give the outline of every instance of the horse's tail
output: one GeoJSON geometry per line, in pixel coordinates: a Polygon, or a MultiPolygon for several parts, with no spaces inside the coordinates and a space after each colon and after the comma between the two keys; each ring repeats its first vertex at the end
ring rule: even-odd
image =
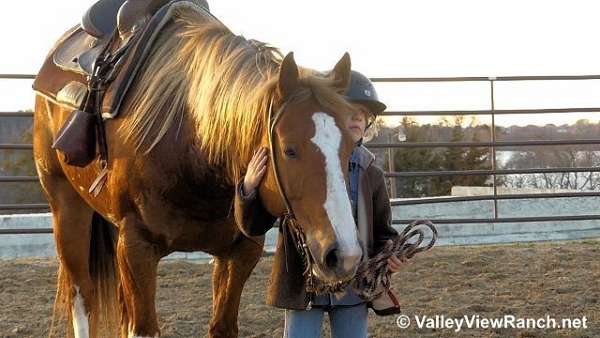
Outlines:
{"type": "Polygon", "coordinates": [[[95,286],[98,304],[100,325],[98,326],[99,332],[104,333],[110,337],[117,337],[120,333],[118,330],[118,323],[119,305],[117,299],[117,295],[119,276],[117,265],[116,250],[117,235],[115,226],[107,221],[94,211],[92,222],[89,263],[90,274],[95,286]]]}
{"type": "MultiPolygon", "coordinates": [[[[96,291],[97,317],[98,321],[96,327],[98,337],[119,337],[119,307],[117,295],[119,276],[116,260],[116,244],[117,238],[115,226],[107,221],[99,213],[94,212],[91,227],[89,262],[89,272],[96,291]]],[[[72,317],[71,309],[72,303],[72,282],[61,264],[58,274],[58,283],[50,337],[61,336],[61,333],[57,331],[57,324],[63,320],[62,316],[67,313],[67,337],[71,337],[72,317]]]]}

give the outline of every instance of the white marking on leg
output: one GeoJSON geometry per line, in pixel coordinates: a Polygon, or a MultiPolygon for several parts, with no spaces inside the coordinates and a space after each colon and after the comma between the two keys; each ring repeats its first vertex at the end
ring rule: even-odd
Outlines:
{"type": "Polygon", "coordinates": [[[341,249],[345,254],[354,255],[360,255],[361,248],[358,243],[355,223],[352,215],[352,211],[339,157],[339,148],[341,144],[342,133],[337,126],[333,117],[323,112],[317,112],[312,116],[315,126],[315,135],[311,140],[318,147],[325,157],[327,194],[324,206],[341,249]]]}
{"type": "Polygon", "coordinates": [[[135,335],[134,330],[132,323],[129,323],[128,328],[128,338],[158,338],[159,336],[158,332],[155,336],[152,337],[150,336],[139,336],[135,335]]]}
{"type": "Polygon", "coordinates": [[[131,331],[129,334],[129,338],[158,338],[159,336],[158,334],[153,337],[149,336],[140,336],[134,335],[131,331]]]}
{"type": "Polygon", "coordinates": [[[76,291],[75,295],[73,299],[72,311],[73,325],[75,336],[75,338],[89,338],[89,325],[88,321],[89,317],[89,313],[85,311],[85,306],[84,301],[80,293],[80,289],[78,286],[74,286],[76,291]]]}

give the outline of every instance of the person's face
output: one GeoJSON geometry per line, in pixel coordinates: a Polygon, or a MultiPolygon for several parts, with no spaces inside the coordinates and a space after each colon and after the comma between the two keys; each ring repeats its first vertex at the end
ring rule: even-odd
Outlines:
{"type": "Polygon", "coordinates": [[[358,142],[364,135],[367,124],[369,119],[372,115],[369,110],[365,105],[357,103],[351,104],[356,108],[356,112],[352,113],[348,121],[348,128],[351,133],[354,142],[358,142]]]}

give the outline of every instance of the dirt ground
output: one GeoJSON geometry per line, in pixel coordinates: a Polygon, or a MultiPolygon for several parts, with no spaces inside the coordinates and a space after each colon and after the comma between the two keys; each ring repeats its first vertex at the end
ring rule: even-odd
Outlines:
{"type": "MultiPolygon", "coordinates": [[[[410,317],[413,323],[409,329],[400,329],[396,324],[396,316],[378,317],[373,313],[369,314],[370,337],[600,337],[600,241],[466,247],[441,247],[416,258],[410,266],[395,276],[395,286],[401,298],[404,313],[410,317]],[[456,318],[477,313],[482,318],[502,318],[505,314],[523,318],[544,318],[548,315],[557,319],[587,317],[587,329],[463,329],[459,332],[449,329],[418,329],[414,323],[414,316],[435,315],[456,318]]],[[[50,324],[57,265],[54,260],[14,260],[0,262],[0,337],[44,337],[50,324]]],[[[202,337],[206,335],[211,308],[210,265],[181,261],[161,262],[159,270],[158,308],[163,337],[202,337]]],[[[239,321],[240,337],[282,337],[283,311],[265,306],[264,296],[272,259],[265,256],[256,268],[244,290],[239,321]]],[[[328,324],[325,320],[323,337],[330,337],[328,324]]]]}

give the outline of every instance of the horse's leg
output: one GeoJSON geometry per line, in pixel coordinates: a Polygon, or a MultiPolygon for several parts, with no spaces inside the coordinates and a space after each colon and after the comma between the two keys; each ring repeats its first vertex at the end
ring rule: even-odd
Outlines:
{"type": "Polygon", "coordinates": [[[121,288],[120,295],[123,308],[121,328],[121,337],[158,337],[160,333],[155,306],[155,300],[157,269],[158,262],[161,256],[156,247],[145,236],[145,226],[134,216],[128,215],[121,224],[117,249],[117,256],[121,279],[121,288]]]}
{"type": "Polygon", "coordinates": [[[54,235],[57,252],[60,262],[59,282],[58,301],[64,301],[71,311],[73,328],[76,338],[87,337],[95,337],[97,318],[96,294],[93,282],[89,272],[90,238],[93,210],[84,202],[65,179],[55,179],[41,178],[44,188],[52,192],[52,196],[49,200],[52,212],[54,235]]]}
{"type": "Polygon", "coordinates": [[[262,255],[264,240],[252,239],[252,240],[240,235],[227,256],[215,257],[212,282],[213,292],[213,312],[209,327],[209,337],[237,337],[238,333],[238,328],[237,321],[241,295],[245,283],[262,255]]]}
{"type": "Polygon", "coordinates": [[[64,305],[71,314],[71,320],[76,338],[88,337],[95,332],[94,324],[90,326],[90,314],[96,313],[95,308],[94,286],[89,271],[90,232],[93,211],[81,198],[64,176],[55,151],[51,148],[52,136],[50,135],[48,118],[49,108],[42,99],[38,98],[36,105],[36,117],[34,121],[34,146],[35,162],[42,189],[49,203],[52,212],[55,243],[60,265],[56,304],[55,311],[60,310],[60,305],[64,305]]]}
{"type": "MultiPolygon", "coordinates": [[[[82,199],[67,180],[63,178],[40,176],[40,180],[44,189],[52,194],[47,198],[51,207],[53,220],[53,229],[57,253],[60,261],[59,278],[57,293],[57,304],[63,303],[69,312],[74,333],[76,338],[86,337],[96,337],[98,332],[101,309],[101,303],[109,309],[112,305],[109,299],[101,298],[97,286],[105,287],[108,293],[114,285],[114,277],[105,280],[106,275],[98,274],[96,280],[89,272],[94,269],[90,263],[91,250],[90,239],[98,241],[98,238],[91,239],[92,226],[104,226],[100,224],[93,225],[93,216],[94,212],[82,199]]],[[[104,319],[108,321],[105,329],[112,329],[110,319],[105,315],[104,319]]],[[[100,257],[101,260],[109,261],[113,257],[100,257]]]]}

